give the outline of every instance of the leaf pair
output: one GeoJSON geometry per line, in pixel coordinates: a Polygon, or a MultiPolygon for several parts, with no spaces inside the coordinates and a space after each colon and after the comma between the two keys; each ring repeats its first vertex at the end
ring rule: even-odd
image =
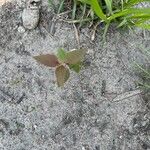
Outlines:
{"type": "Polygon", "coordinates": [[[48,54],[36,56],[34,56],[34,59],[38,61],[40,63],[46,66],[51,67],[56,67],[55,74],[57,79],[57,83],[59,87],[63,87],[65,82],[69,79],[70,75],[70,70],[68,69],[71,69],[76,72],[79,73],[80,69],[81,69],[82,61],[86,53],[86,50],[82,49],[76,50],[72,50],[68,52],[62,49],[59,49],[57,55],[52,54],[48,54]]]}

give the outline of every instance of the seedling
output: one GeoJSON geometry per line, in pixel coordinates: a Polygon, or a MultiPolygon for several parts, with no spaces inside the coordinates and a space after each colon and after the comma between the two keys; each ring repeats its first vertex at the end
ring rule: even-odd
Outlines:
{"type": "Polygon", "coordinates": [[[36,56],[34,56],[34,59],[40,63],[48,67],[55,67],[55,73],[57,81],[58,88],[59,87],[63,87],[66,81],[69,79],[70,75],[70,70],[72,70],[79,74],[80,71],[82,66],[82,62],[84,57],[86,53],[86,50],[84,49],[74,50],[68,51],[68,52],[63,49],[59,49],[57,53],[57,55],[52,54],[48,54],[36,56]]]}

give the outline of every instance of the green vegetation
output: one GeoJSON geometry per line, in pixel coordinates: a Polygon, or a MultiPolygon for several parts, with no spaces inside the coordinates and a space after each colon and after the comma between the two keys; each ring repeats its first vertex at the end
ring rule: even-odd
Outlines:
{"type": "MultiPolygon", "coordinates": [[[[94,30],[96,30],[97,26],[101,24],[101,23],[105,24],[103,39],[104,39],[108,29],[111,23],[115,23],[116,24],[118,28],[123,27],[128,28],[130,29],[134,27],[138,27],[146,29],[150,29],[150,8],[141,8],[137,7],[137,5],[143,2],[147,2],[146,3],[150,2],[149,0],[60,0],[60,2],[57,7],[56,5],[55,5],[53,0],[49,0],[49,4],[54,10],[55,14],[66,13],[68,14],[69,19],[64,21],[71,23],[78,24],[79,29],[81,26],[89,24],[91,26],[89,27],[94,26],[94,30]]],[[[64,84],[68,79],[70,75],[70,69],[78,73],[80,71],[82,64],[82,60],[86,52],[85,50],[75,50],[67,52],[63,49],[59,49],[57,55],[45,54],[47,55],[42,55],[34,57],[36,60],[45,65],[51,67],[56,67],[56,71],[55,72],[58,86],[64,86],[64,84]]],[[[150,69],[143,69],[143,67],[139,65],[137,65],[142,74],[143,79],[143,83],[139,83],[140,86],[147,89],[148,90],[150,90],[150,69]]]]}
{"type": "MultiPolygon", "coordinates": [[[[113,22],[117,23],[117,27],[127,27],[131,28],[135,26],[140,27],[146,29],[150,29],[150,23],[149,25],[150,17],[150,8],[137,8],[136,6],[142,2],[149,2],[149,0],[61,0],[61,1],[57,11],[55,8],[55,12],[59,13],[63,11],[68,11],[68,9],[71,13],[69,14],[70,18],[67,22],[72,23],[78,23],[81,25],[80,26],[84,24],[91,23],[99,21],[99,23],[103,23],[107,24],[106,28],[113,22]]],[[[52,1],[53,0],[49,0],[50,5],[54,5],[52,1]]]]}
{"type": "Polygon", "coordinates": [[[143,81],[144,82],[139,82],[139,86],[140,86],[145,89],[150,91],[150,68],[146,68],[138,64],[136,64],[137,68],[139,69],[140,75],[143,81]]]}
{"type": "MultiPolygon", "coordinates": [[[[138,69],[139,75],[142,80],[141,82],[138,82],[138,85],[143,89],[146,94],[150,94],[150,64],[147,64],[147,66],[143,66],[136,63],[136,68],[138,69]]],[[[150,61],[150,50],[148,51],[146,51],[146,56],[148,56],[148,60],[150,61]]]]}

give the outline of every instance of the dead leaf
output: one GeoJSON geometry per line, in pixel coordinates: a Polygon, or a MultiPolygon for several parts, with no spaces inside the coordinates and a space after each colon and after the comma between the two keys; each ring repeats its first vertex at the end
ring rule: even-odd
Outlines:
{"type": "Polygon", "coordinates": [[[57,67],[55,66],[59,65],[59,63],[56,56],[52,54],[47,54],[43,55],[35,56],[33,58],[40,63],[46,66],[53,67],[57,67]]]}
{"type": "Polygon", "coordinates": [[[69,79],[70,74],[69,69],[62,65],[61,65],[57,67],[55,72],[57,80],[57,83],[59,87],[63,87],[65,82],[69,79]]]}
{"type": "Polygon", "coordinates": [[[86,50],[84,49],[80,49],[78,50],[74,50],[67,52],[66,61],[66,63],[71,64],[76,64],[82,61],[86,53],[86,50]]]}

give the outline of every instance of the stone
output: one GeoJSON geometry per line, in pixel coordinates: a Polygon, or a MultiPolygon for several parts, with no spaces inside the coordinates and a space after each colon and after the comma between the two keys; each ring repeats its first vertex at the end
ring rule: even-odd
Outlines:
{"type": "Polygon", "coordinates": [[[23,11],[22,16],[23,26],[26,28],[30,30],[36,28],[38,24],[39,20],[39,16],[40,10],[39,12],[41,1],[39,0],[30,0],[27,5],[27,6],[23,11]]]}
{"type": "Polygon", "coordinates": [[[38,24],[39,20],[39,9],[38,8],[36,9],[25,8],[23,11],[22,16],[23,25],[25,28],[30,30],[36,28],[38,24]]]}
{"type": "Polygon", "coordinates": [[[25,28],[23,26],[19,26],[18,28],[18,32],[21,33],[25,33],[25,28]]]}

